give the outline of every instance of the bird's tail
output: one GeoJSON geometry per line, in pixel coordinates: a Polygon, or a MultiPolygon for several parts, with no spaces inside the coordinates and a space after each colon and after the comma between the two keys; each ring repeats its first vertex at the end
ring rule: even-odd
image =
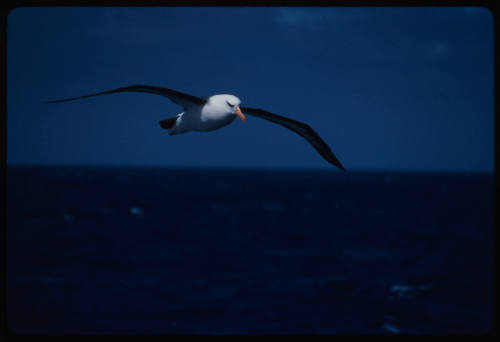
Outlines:
{"type": "Polygon", "coordinates": [[[177,120],[178,116],[177,114],[175,117],[173,117],[159,121],[160,126],[165,129],[171,129],[175,124],[177,120]]]}

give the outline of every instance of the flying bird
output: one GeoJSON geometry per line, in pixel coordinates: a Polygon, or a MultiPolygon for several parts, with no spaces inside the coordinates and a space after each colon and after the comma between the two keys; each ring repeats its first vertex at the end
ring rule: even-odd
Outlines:
{"type": "Polygon", "coordinates": [[[71,101],[95,96],[125,92],[137,92],[150,93],[166,97],[175,103],[183,107],[184,111],[172,117],[159,121],[160,126],[168,131],[169,135],[173,135],[193,131],[207,132],[221,128],[231,123],[237,117],[246,122],[245,114],[261,118],[283,126],[298,134],[307,140],[326,161],[344,171],[345,169],[340,162],[320,136],[307,124],[282,116],[260,109],[245,107],[240,107],[241,102],[239,98],[233,95],[223,94],[206,97],[197,97],[167,88],[143,85],[132,85],[76,97],[47,101],[43,103],[55,103],[71,101]]]}

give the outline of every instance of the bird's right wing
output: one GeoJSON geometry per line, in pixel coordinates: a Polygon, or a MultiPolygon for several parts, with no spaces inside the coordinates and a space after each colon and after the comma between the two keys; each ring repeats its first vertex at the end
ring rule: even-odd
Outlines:
{"type": "Polygon", "coordinates": [[[54,103],[71,101],[95,96],[118,93],[123,92],[139,92],[150,93],[163,96],[168,98],[175,103],[182,106],[186,109],[191,106],[196,105],[203,106],[207,101],[206,99],[194,96],[187,94],[174,90],[168,88],[152,86],[142,85],[132,85],[123,87],[106,91],[94,93],[86,95],[58,100],[44,101],[44,103],[54,103]]]}
{"type": "Polygon", "coordinates": [[[283,126],[291,130],[306,139],[325,160],[345,172],[346,170],[321,137],[308,125],[304,123],[279,115],[260,109],[241,107],[241,111],[245,114],[258,117],[283,126]]]}

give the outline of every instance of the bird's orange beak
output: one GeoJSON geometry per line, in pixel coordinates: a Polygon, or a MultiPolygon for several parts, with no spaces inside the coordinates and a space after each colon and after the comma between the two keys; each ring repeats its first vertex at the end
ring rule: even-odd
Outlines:
{"type": "Polygon", "coordinates": [[[246,117],[245,116],[242,112],[239,106],[237,106],[235,112],[236,115],[244,122],[246,121],[246,117]]]}

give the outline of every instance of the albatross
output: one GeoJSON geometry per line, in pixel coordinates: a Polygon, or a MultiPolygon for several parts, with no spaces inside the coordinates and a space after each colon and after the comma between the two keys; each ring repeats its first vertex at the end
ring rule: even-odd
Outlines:
{"type": "Polygon", "coordinates": [[[183,112],[169,118],[159,121],[160,127],[167,130],[169,135],[185,133],[190,131],[207,132],[221,128],[231,123],[237,117],[246,122],[245,114],[267,120],[285,127],[306,139],[326,161],[345,172],[345,169],[326,143],[309,125],[265,110],[240,106],[241,102],[239,98],[233,95],[222,94],[205,97],[199,97],[183,93],[169,88],[144,85],[131,85],[110,90],[69,98],[47,101],[43,103],[55,103],[71,101],[96,96],[125,92],[138,92],[156,94],[167,98],[184,108],[183,112]]]}

